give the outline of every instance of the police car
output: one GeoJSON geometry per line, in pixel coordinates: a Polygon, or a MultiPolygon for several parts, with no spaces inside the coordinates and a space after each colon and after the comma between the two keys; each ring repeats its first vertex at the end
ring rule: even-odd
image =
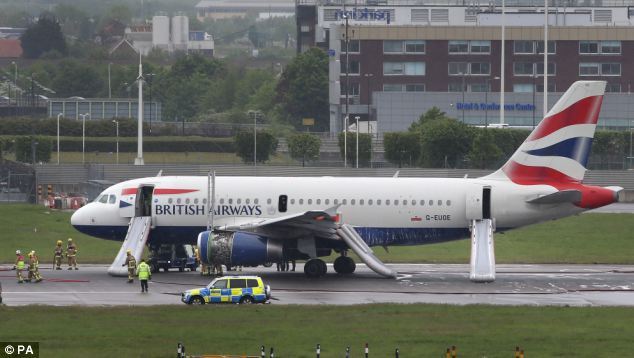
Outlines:
{"type": "Polygon", "coordinates": [[[265,303],[271,298],[271,290],[269,286],[264,284],[261,278],[257,276],[226,276],[217,278],[204,288],[193,289],[183,292],[181,296],[181,301],[187,304],[227,303],[238,303],[242,304],[255,303],[265,303]]]}

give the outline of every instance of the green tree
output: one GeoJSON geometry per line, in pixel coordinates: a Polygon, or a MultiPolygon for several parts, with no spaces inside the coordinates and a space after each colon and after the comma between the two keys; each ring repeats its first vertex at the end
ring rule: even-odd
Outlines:
{"type": "Polygon", "coordinates": [[[55,76],[52,82],[52,87],[60,97],[78,96],[85,97],[95,97],[102,93],[104,88],[104,82],[98,71],[93,66],[72,60],[66,60],[59,63],[55,76]]]}
{"type": "Polygon", "coordinates": [[[400,168],[405,164],[414,165],[417,163],[420,155],[420,134],[417,130],[416,132],[411,131],[409,132],[400,132],[384,133],[384,140],[385,156],[388,161],[396,165],[400,168]]]}
{"type": "Polygon", "coordinates": [[[62,54],[66,54],[67,48],[65,40],[59,24],[55,19],[48,17],[40,17],[40,19],[33,25],[28,28],[21,37],[21,42],[25,59],[26,58],[38,58],[44,53],[55,50],[62,54]]]}
{"type": "Polygon", "coordinates": [[[298,133],[288,137],[288,145],[290,154],[292,158],[302,161],[302,166],[304,167],[306,161],[313,161],[319,159],[321,141],[317,136],[306,133],[298,133]]]}
{"type": "MultiPolygon", "coordinates": [[[[235,138],[236,154],[242,159],[244,163],[253,163],[254,161],[253,154],[254,156],[254,133],[251,131],[241,131],[236,134],[235,138]]],[[[263,162],[268,161],[271,155],[274,154],[277,149],[278,141],[272,134],[265,130],[257,131],[257,162],[263,162]]]]}
{"type": "Polygon", "coordinates": [[[469,151],[471,146],[471,132],[468,126],[453,119],[444,118],[426,122],[421,128],[421,165],[428,167],[458,167],[469,151]]]}
{"type": "Polygon", "coordinates": [[[434,106],[427,111],[419,117],[418,121],[412,123],[408,130],[413,131],[418,131],[423,125],[432,121],[443,119],[447,119],[451,117],[446,116],[446,113],[441,111],[440,109],[434,106]]]}
{"type": "Polygon", "coordinates": [[[316,48],[311,49],[297,56],[285,69],[277,86],[278,100],[287,116],[287,120],[298,129],[302,129],[302,118],[315,118],[315,131],[326,131],[329,127],[328,86],[328,57],[323,50],[316,48]]]}
{"type": "Polygon", "coordinates": [[[15,137],[15,150],[16,160],[27,163],[33,163],[33,154],[35,154],[35,162],[46,162],[50,161],[52,146],[52,142],[51,138],[30,136],[15,137]],[[32,153],[34,149],[36,153],[32,153]]]}
{"type": "MultiPolygon", "coordinates": [[[[347,142],[347,154],[348,162],[351,167],[356,166],[356,150],[357,132],[347,132],[347,140],[344,136],[343,132],[338,135],[338,143],[340,150],[341,157],[344,158],[344,142],[347,142]]],[[[359,166],[368,166],[371,158],[372,142],[372,136],[366,133],[359,133],[358,140],[359,138],[359,166]]]]}
{"type": "Polygon", "coordinates": [[[502,151],[495,143],[493,134],[486,128],[477,128],[471,149],[467,157],[469,159],[471,168],[485,169],[490,168],[498,164],[498,162],[502,156],[502,151]]]}

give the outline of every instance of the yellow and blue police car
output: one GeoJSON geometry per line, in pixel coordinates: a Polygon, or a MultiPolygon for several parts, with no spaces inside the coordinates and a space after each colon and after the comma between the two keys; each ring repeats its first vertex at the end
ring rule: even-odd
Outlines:
{"type": "Polygon", "coordinates": [[[214,279],[207,287],[188,290],[182,293],[181,297],[181,301],[187,304],[227,303],[238,303],[242,304],[255,303],[265,303],[271,298],[271,290],[269,286],[264,284],[261,278],[257,276],[227,276],[214,279]]]}

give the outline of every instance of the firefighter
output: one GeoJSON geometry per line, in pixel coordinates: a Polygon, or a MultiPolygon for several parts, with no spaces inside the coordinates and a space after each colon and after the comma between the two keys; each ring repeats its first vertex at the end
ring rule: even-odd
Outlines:
{"type": "Polygon", "coordinates": [[[73,238],[69,238],[66,251],[66,255],[68,259],[68,270],[72,270],[73,268],[78,271],[76,258],[77,252],[77,248],[72,239],[73,238]]]}
{"type": "Polygon", "coordinates": [[[42,279],[39,273],[39,260],[34,250],[29,253],[29,273],[28,277],[27,282],[31,282],[31,280],[35,280],[36,283],[42,281],[42,279]]]}
{"type": "Polygon", "coordinates": [[[54,265],[56,270],[61,270],[61,264],[64,253],[64,251],[62,247],[62,241],[58,240],[56,244],[56,246],[54,250],[54,265]]]}
{"type": "Polygon", "coordinates": [[[16,268],[17,280],[18,278],[18,283],[23,283],[23,279],[22,272],[24,270],[25,266],[25,262],[20,250],[16,250],[16,259],[14,267],[15,270],[16,268]]]}
{"type": "Polygon", "coordinates": [[[122,266],[127,266],[128,268],[128,283],[133,283],[133,279],[136,271],[136,260],[129,249],[127,251],[127,256],[125,262],[122,266]]]}

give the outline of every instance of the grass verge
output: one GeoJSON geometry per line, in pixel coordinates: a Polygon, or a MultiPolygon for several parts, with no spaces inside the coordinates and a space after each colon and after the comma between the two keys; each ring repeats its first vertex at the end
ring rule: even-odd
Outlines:
{"type": "MultiPolygon", "coordinates": [[[[634,230],[634,214],[584,214],[556,221],[548,222],[496,235],[496,259],[498,263],[577,263],[634,264],[634,241],[631,234],[634,230]]],[[[51,262],[55,241],[59,239],[64,241],[69,237],[75,238],[79,246],[79,263],[110,263],[120,247],[120,243],[93,238],[79,233],[70,224],[71,213],[54,211],[35,205],[11,205],[0,205],[0,262],[13,262],[15,249],[20,249],[24,251],[36,250],[42,262],[51,262]]],[[[381,260],[394,263],[469,263],[470,248],[468,239],[441,244],[401,247],[390,247],[388,254],[381,248],[374,249],[381,260]]]]}
{"type": "Polygon", "coordinates": [[[276,347],[276,357],[314,357],[314,346],[321,343],[323,357],[342,357],[346,346],[351,346],[352,357],[362,357],[361,348],[368,341],[371,357],[393,357],[394,348],[398,347],[402,357],[442,357],[446,346],[456,345],[460,357],[512,357],[516,345],[521,346],[529,357],[625,357],[631,355],[631,337],[634,333],[633,308],[612,307],[608,308],[459,306],[425,305],[299,306],[230,306],[210,307],[163,306],[98,308],[76,307],[41,307],[35,306],[15,308],[0,307],[0,328],[4,341],[39,341],[41,356],[52,357],[173,357],[177,342],[184,342],[188,354],[243,354],[258,355],[260,345],[276,347]]]}

